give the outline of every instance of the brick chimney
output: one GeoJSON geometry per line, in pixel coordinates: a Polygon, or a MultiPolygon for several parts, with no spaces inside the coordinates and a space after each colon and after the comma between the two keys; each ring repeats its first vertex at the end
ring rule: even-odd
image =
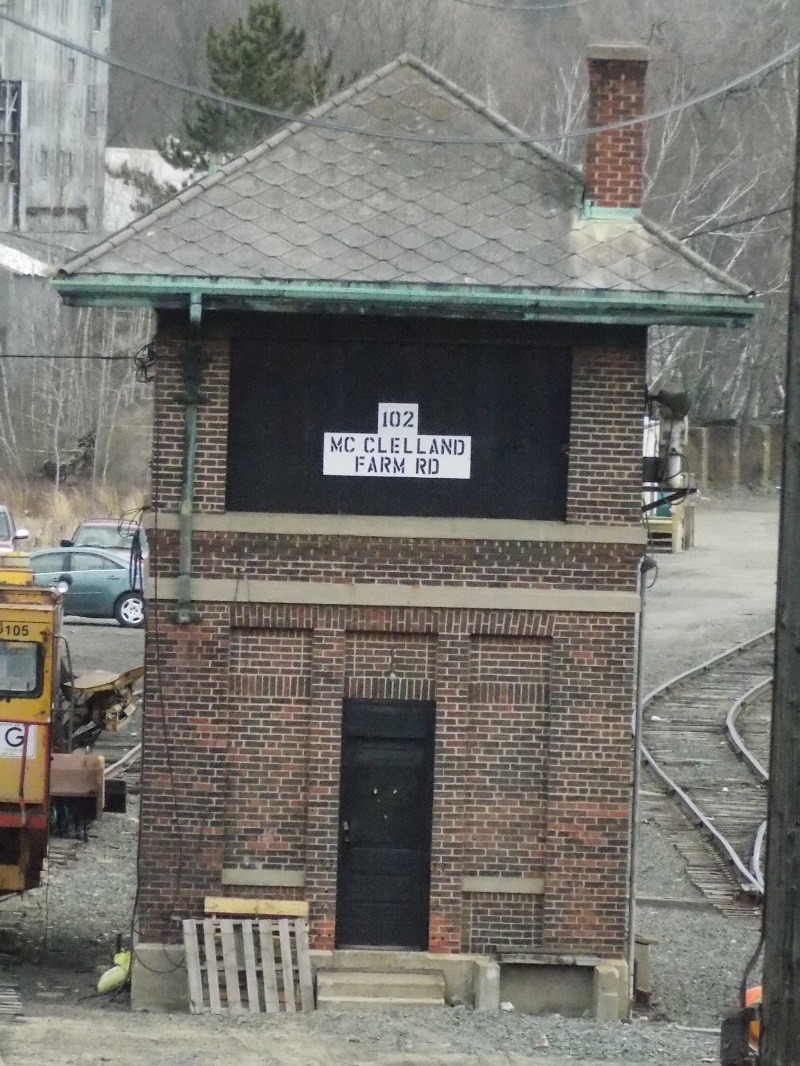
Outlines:
{"type": "MultiPolygon", "coordinates": [[[[588,214],[596,216],[632,212],[641,206],[643,190],[644,130],[641,124],[588,136],[587,140],[585,174],[585,209],[588,214]]],[[[643,115],[645,107],[645,80],[650,51],[644,46],[627,43],[604,43],[589,46],[587,57],[589,72],[588,126],[592,128],[643,115]]]]}

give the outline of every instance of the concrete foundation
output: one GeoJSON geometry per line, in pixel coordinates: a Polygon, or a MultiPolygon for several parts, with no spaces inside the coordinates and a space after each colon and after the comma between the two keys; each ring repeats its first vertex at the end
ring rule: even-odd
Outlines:
{"type": "Polygon", "coordinates": [[[750,424],[745,427],[732,423],[707,426],[690,426],[685,454],[689,471],[698,487],[719,492],[747,488],[753,491],[765,491],[780,484],[782,457],[782,426],[769,424],[750,424]]]}
{"type": "MultiPolygon", "coordinates": [[[[365,975],[434,975],[443,982],[444,1000],[447,1004],[462,1003],[478,1011],[497,1012],[501,1001],[512,1003],[518,1012],[541,1015],[556,1012],[568,1017],[593,1017],[599,1020],[617,1020],[626,1016],[628,1004],[628,972],[625,960],[606,960],[593,957],[504,957],[498,962],[493,958],[477,955],[358,949],[310,952],[313,974],[351,974],[363,983],[365,975]]],[[[188,1011],[189,996],[183,945],[137,944],[133,962],[131,1004],[134,1010],[162,1013],[188,1011]]]]}
{"type": "Polygon", "coordinates": [[[770,486],[771,455],[771,436],[770,427],[766,425],[751,425],[742,431],[741,453],[740,460],[740,475],[742,484],[749,489],[756,491],[764,491],[770,486]]]}
{"type": "Polygon", "coordinates": [[[183,944],[139,944],[135,947],[131,975],[131,1009],[158,1013],[187,1012],[189,1003],[188,983],[183,944]]]}
{"type": "Polygon", "coordinates": [[[351,950],[311,951],[312,969],[315,975],[320,971],[391,973],[420,973],[428,971],[442,974],[445,982],[445,999],[447,1003],[461,1002],[479,1011],[495,1011],[499,1009],[500,997],[500,971],[496,961],[487,956],[359,949],[351,950]]]}
{"type": "Polygon", "coordinates": [[[628,1002],[628,969],[625,960],[603,960],[593,957],[563,959],[529,958],[510,956],[500,961],[500,998],[502,1002],[510,1002],[518,1012],[540,1015],[558,1013],[568,1017],[592,1017],[598,1020],[618,1020],[627,1016],[628,1002]]]}

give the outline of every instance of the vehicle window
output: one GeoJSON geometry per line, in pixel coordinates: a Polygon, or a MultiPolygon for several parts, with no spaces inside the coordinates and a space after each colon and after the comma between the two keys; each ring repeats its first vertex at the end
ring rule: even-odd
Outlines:
{"type": "Polygon", "coordinates": [[[41,694],[42,678],[42,671],[40,651],[40,645],[32,642],[0,641],[0,697],[20,697],[35,696],[41,694]]]}
{"type": "Polygon", "coordinates": [[[92,571],[108,569],[117,569],[121,567],[102,556],[88,552],[84,553],[72,552],[70,571],[92,571]]]}
{"type": "Polygon", "coordinates": [[[104,527],[93,527],[89,526],[79,528],[74,541],[75,546],[96,547],[118,550],[129,550],[132,542],[132,535],[128,533],[121,533],[114,526],[104,527]]]}
{"type": "Polygon", "coordinates": [[[30,566],[34,573],[38,574],[56,572],[64,572],[66,556],[64,552],[55,552],[30,558],[30,566]]]}
{"type": "Polygon", "coordinates": [[[8,540],[11,536],[11,531],[8,516],[5,512],[0,511],[0,540],[8,540]]]}

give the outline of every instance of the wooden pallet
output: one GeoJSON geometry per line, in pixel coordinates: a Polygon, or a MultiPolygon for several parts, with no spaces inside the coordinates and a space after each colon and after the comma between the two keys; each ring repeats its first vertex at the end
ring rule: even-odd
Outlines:
{"type": "Polygon", "coordinates": [[[0,986],[0,1017],[15,1017],[22,1016],[24,1012],[22,1001],[19,991],[15,986],[0,986]]]}
{"type": "Polygon", "coordinates": [[[306,919],[249,919],[207,918],[203,920],[186,919],[182,922],[189,985],[190,1011],[195,1014],[277,1013],[314,1010],[314,998],[306,919]]]}

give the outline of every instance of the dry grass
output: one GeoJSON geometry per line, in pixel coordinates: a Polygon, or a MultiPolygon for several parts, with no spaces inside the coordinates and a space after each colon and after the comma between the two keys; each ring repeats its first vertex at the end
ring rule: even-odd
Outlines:
{"type": "Polygon", "coordinates": [[[30,538],[26,546],[31,549],[56,546],[62,538],[70,537],[83,519],[107,517],[120,518],[123,514],[131,518],[144,505],[144,493],[135,489],[124,493],[106,487],[90,485],[58,489],[48,484],[17,484],[0,482],[0,503],[9,507],[17,525],[29,530],[30,538]]]}

